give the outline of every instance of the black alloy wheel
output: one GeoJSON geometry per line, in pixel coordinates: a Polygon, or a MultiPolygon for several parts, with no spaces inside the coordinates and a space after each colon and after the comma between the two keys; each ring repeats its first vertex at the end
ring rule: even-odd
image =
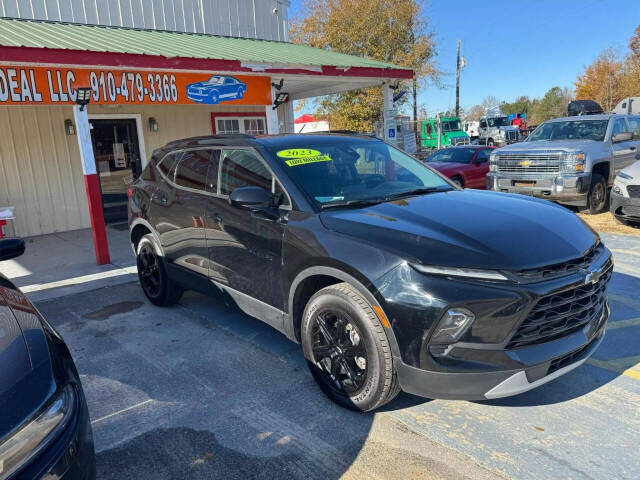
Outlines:
{"type": "Polygon", "coordinates": [[[358,394],[365,384],[367,375],[368,358],[362,335],[358,328],[351,320],[345,312],[334,310],[326,310],[316,314],[312,331],[312,348],[315,364],[321,367],[322,374],[319,378],[336,394],[349,396],[358,394]]]}
{"type": "Polygon", "coordinates": [[[168,276],[161,257],[157,255],[157,250],[154,243],[152,235],[148,234],[141,239],[138,245],[136,260],[139,280],[146,297],[154,304],[160,306],[167,306],[176,303],[180,298],[184,291],[182,287],[173,283],[168,276]]]}
{"type": "Polygon", "coordinates": [[[400,390],[391,352],[391,347],[384,327],[372,304],[355,288],[346,282],[325,287],[314,294],[306,305],[301,324],[301,341],[304,354],[312,376],[322,390],[329,398],[343,407],[362,412],[371,411],[392,400],[400,390]]]}
{"type": "Polygon", "coordinates": [[[158,258],[153,250],[153,246],[148,243],[144,243],[140,248],[137,259],[137,264],[140,282],[143,289],[148,296],[157,297],[161,290],[161,276],[159,262],[158,258]]]}

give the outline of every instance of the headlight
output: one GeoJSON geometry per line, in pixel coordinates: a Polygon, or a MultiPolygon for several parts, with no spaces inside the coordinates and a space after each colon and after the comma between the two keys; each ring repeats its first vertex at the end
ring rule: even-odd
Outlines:
{"type": "Polygon", "coordinates": [[[421,273],[461,277],[500,281],[504,281],[508,280],[508,277],[498,271],[492,270],[468,269],[453,267],[447,267],[424,265],[413,264],[413,267],[421,273]]]}
{"type": "Polygon", "coordinates": [[[493,172],[497,172],[498,170],[498,158],[496,154],[495,153],[491,153],[490,156],[490,171],[493,172]]]}
{"type": "Polygon", "coordinates": [[[74,389],[67,385],[40,415],[9,436],[0,446],[0,480],[4,480],[8,478],[48,445],[49,441],[67,425],[71,417],[74,403],[74,389]]]}
{"type": "Polygon", "coordinates": [[[634,177],[625,173],[621,171],[616,175],[623,179],[630,180],[632,180],[634,177]]]}
{"type": "Polygon", "coordinates": [[[582,172],[584,171],[586,156],[584,152],[571,152],[563,154],[563,161],[561,165],[561,171],[569,173],[582,172]]]}
{"type": "Polygon", "coordinates": [[[464,308],[450,308],[444,315],[438,325],[431,339],[434,343],[452,343],[458,340],[475,318],[475,315],[470,311],[464,308]]]}

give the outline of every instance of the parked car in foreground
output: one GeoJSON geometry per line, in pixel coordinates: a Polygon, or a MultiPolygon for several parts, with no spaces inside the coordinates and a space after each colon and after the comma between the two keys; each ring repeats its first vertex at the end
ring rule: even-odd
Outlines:
{"type": "Polygon", "coordinates": [[[495,191],[526,194],[585,208],[593,214],[606,210],[608,191],[613,184],[616,173],[635,162],[640,144],[640,116],[607,114],[558,118],[543,123],[523,142],[498,149],[491,154],[490,171],[487,177],[487,188],[495,191]]]}
{"type": "MultiPolygon", "coordinates": [[[[13,283],[0,273],[0,479],[42,479],[89,480],[95,478],[95,465],[92,432],[87,406],[78,374],[68,349],[61,337],[13,283]]],[[[20,239],[9,238],[0,240],[0,261],[19,256],[24,250],[24,242],[20,239]]]]}
{"type": "Polygon", "coordinates": [[[617,173],[611,193],[610,210],[618,222],[624,223],[631,222],[635,224],[640,224],[640,152],[637,156],[639,161],[635,162],[632,166],[626,168],[617,173]]]}
{"type": "Polygon", "coordinates": [[[465,145],[438,150],[438,151],[430,155],[425,161],[431,166],[447,177],[458,186],[462,188],[486,189],[486,176],[489,171],[489,163],[490,153],[495,147],[469,145],[465,145]]]}
{"type": "Polygon", "coordinates": [[[524,196],[460,189],[433,169],[378,139],[364,136],[334,135],[286,135],[258,138],[246,136],[202,137],[173,142],[154,153],[147,167],[130,192],[129,209],[130,238],[136,255],[141,286],[149,300],[159,306],[176,302],[186,288],[208,293],[215,286],[247,313],[262,320],[300,343],[313,377],[328,396],[345,407],[369,411],[393,399],[400,390],[431,398],[486,399],[518,394],[548,382],[585,362],[602,341],[609,312],[605,293],[613,268],[611,255],[595,233],[570,211],[552,203],[524,196]]]}

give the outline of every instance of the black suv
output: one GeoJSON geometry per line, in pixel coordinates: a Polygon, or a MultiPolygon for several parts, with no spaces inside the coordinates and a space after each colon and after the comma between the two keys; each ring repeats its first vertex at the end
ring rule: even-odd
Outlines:
{"type": "Polygon", "coordinates": [[[270,137],[230,136],[199,137],[173,142],[156,152],[129,194],[129,223],[142,289],[152,303],[164,306],[178,301],[184,289],[224,291],[245,312],[264,321],[301,345],[313,376],[328,396],[346,407],[367,411],[387,403],[401,390],[432,398],[482,399],[502,397],[527,391],[575,368],[594,352],[603,338],[608,309],[605,290],[613,270],[612,256],[593,231],[569,210],[546,201],[523,196],[459,189],[436,171],[378,139],[362,136],[336,135],[287,135],[270,137]]]}

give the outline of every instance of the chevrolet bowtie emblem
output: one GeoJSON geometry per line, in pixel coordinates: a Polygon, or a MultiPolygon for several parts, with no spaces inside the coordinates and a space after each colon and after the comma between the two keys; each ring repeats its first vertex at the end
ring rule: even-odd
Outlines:
{"type": "Polygon", "coordinates": [[[526,167],[530,166],[532,162],[530,161],[522,161],[518,164],[522,167],[526,167]]]}
{"type": "Polygon", "coordinates": [[[598,280],[600,271],[585,270],[585,275],[584,284],[586,285],[592,283],[594,283],[598,280]]]}

